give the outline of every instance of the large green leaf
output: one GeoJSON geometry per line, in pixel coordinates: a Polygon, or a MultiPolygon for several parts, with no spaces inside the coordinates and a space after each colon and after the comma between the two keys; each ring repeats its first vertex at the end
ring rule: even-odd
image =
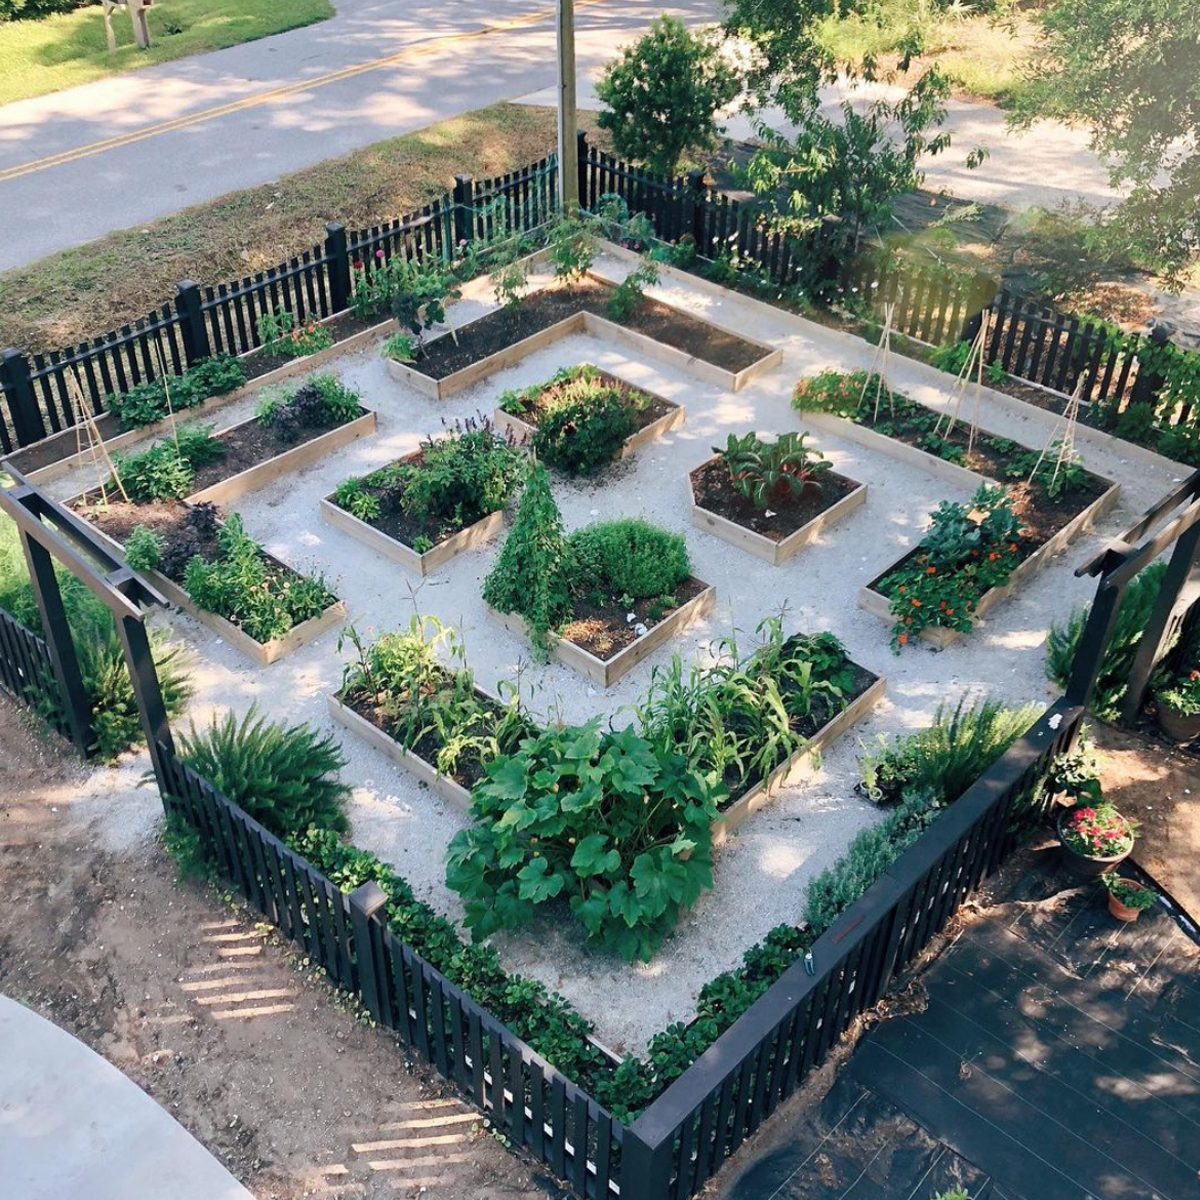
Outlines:
{"type": "Polygon", "coordinates": [[[560,894],[565,886],[563,875],[551,872],[549,864],[545,858],[538,857],[534,859],[518,872],[519,896],[535,904],[542,903],[560,894]]]}
{"type": "Polygon", "coordinates": [[[608,839],[606,835],[597,833],[588,836],[578,843],[570,861],[570,865],[580,877],[586,877],[605,874],[617,870],[620,865],[620,853],[615,849],[608,848],[608,839]]]}

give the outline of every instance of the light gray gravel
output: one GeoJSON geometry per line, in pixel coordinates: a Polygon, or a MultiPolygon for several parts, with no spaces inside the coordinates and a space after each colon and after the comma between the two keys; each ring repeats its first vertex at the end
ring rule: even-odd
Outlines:
{"type": "MultiPolygon", "coordinates": [[[[568,920],[499,940],[503,961],[559,990],[594,1022],[601,1039],[621,1050],[640,1050],[652,1032],[691,1015],[699,988],[775,925],[798,919],[808,881],[837,858],[854,835],[878,816],[851,791],[862,743],[927,724],[938,704],[983,690],[1013,703],[1049,699],[1041,646],[1050,622],[1092,595],[1092,580],[1075,580],[1072,569],[1099,544],[1093,534],[1056,560],[964,642],[940,654],[918,646],[897,657],[889,652],[887,626],[856,607],[857,590],[918,539],[926,516],[941,498],[963,499],[967,493],[887,458],[830,437],[815,438],[838,470],[870,485],[868,502],[783,568],[773,568],[690,526],[687,474],[733,431],[775,433],[804,426],[788,403],[796,378],[830,368],[855,369],[869,364],[873,347],[795,316],[763,310],[729,294],[720,302],[688,285],[666,280],[658,294],[784,351],[784,365],[735,396],[582,336],[564,341],[446,403],[430,401],[391,379],[373,350],[347,357],[334,366],[379,414],[379,433],[238,504],[249,531],[293,567],[324,569],[365,637],[405,626],[414,612],[436,616],[461,628],[471,665],[485,687],[520,672],[535,712],[581,721],[596,714],[616,716],[645,693],[653,665],[666,663],[674,650],[690,659],[736,627],[749,639],[759,620],[785,607],[788,629],[834,631],[860,663],[888,677],[888,695],[873,716],[826,754],[820,773],[755,815],[717,855],[716,885],[684,919],[661,953],[647,966],[628,966],[581,950],[577,928],[568,920]],[[687,423],[589,487],[554,483],[568,529],[602,517],[643,516],[686,535],[697,574],[719,590],[715,612],[604,694],[564,666],[533,666],[523,645],[487,620],[479,592],[500,544],[459,558],[422,584],[321,522],[316,502],[342,480],[408,452],[445,420],[491,409],[502,390],[547,379],[558,367],[589,361],[687,406],[687,423]]],[[[438,909],[457,918],[462,910],[443,882],[443,850],[465,817],[346,732],[338,731],[348,753],[355,841],[387,858],[438,909]]],[[[324,698],[340,684],[336,633],[263,671],[250,666],[203,628],[177,614],[166,619],[196,646],[194,716],[257,702],[270,713],[332,729],[324,698]]],[[[1151,503],[1180,473],[1178,466],[1143,454],[1133,466],[1119,444],[1084,447],[1089,467],[1126,483],[1120,506],[1104,523],[1110,534],[1151,503]]],[[[1015,417],[994,395],[984,401],[984,426],[1039,448],[1048,439],[1055,418],[1032,408],[1015,417]]],[[[912,361],[897,359],[891,383],[927,403],[948,397],[950,378],[912,361]]],[[[150,813],[157,803],[152,790],[120,788],[121,821],[129,825],[132,806],[150,813]]],[[[456,320],[482,309],[479,286],[456,320]]],[[[616,278],[627,268],[607,261],[602,268],[616,278]]],[[[55,487],[60,496],[78,489],[78,480],[55,487]]]]}

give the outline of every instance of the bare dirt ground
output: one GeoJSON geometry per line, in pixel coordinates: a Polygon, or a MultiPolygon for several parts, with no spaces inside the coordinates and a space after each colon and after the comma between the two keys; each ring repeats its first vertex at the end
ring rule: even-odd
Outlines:
{"type": "Polygon", "coordinates": [[[9,700],[0,700],[0,989],[82,1039],[146,1090],[219,1158],[260,1200],[294,1200],[308,1196],[362,1200],[422,1194],[450,1199],[560,1197],[553,1180],[507,1150],[484,1130],[481,1120],[428,1070],[414,1066],[392,1040],[358,1020],[320,972],[305,965],[212,890],[175,882],[174,866],[157,838],[114,854],[95,833],[96,810],[74,803],[88,775],[60,744],[45,738],[9,700]]]}
{"type": "Polygon", "coordinates": [[[1200,750],[1182,747],[1159,735],[1153,725],[1133,733],[1098,724],[1094,728],[1096,744],[1102,751],[1102,778],[1105,794],[1121,812],[1141,822],[1141,833],[1133,855],[1136,862],[1170,893],[1195,920],[1200,917],[1200,750]]]}

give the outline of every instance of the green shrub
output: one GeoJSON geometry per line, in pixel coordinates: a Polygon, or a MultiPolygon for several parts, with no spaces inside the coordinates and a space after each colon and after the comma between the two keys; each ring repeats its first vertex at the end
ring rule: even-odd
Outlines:
{"type": "Polygon", "coordinates": [[[672,596],[676,589],[691,576],[691,565],[683,537],[660,529],[640,519],[624,519],[592,524],[573,533],[567,543],[574,589],[581,594],[599,593],[613,599],[626,598],[633,600],[672,596]]]}
{"type": "Polygon", "coordinates": [[[217,866],[213,854],[204,838],[184,817],[177,813],[168,813],[163,826],[163,839],[166,850],[175,863],[179,882],[195,881],[204,883],[215,882],[218,876],[217,866]]]}
{"type": "Polygon", "coordinates": [[[506,393],[500,399],[501,410],[518,417],[531,417],[537,428],[531,444],[538,458],[567,474],[576,475],[591,474],[619,456],[625,441],[637,428],[635,412],[648,406],[651,398],[632,389],[627,391],[604,381],[596,367],[581,366],[560,370],[549,383],[506,393]]]}
{"type": "Polygon", "coordinates": [[[365,412],[358,394],[343,384],[339,378],[331,374],[320,374],[311,377],[297,385],[287,385],[266,391],[260,400],[256,414],[258,420],[272,428],[287,442],[297,442],[304,433],[344,424],[361,416],[365,412]]]}
{"type": "Polygon", "coordinates": [[[343,843],[333,832],[314,828],[292,840],[293,848],[347,894],[369,881],[377,882],[387,896],[386,919],[394,934],[571,1079],[590,1089],[607,1063],[587,1039],[592,1027],[562,997],[548,991],[542,983],[503,970],[496,951],[489,946],[462,943],[456,926],[415,897],[407,882],[374,855],[343,843]]]}
{"type": "Polygon", "coordinates": [[[595,720],[586,726],[549,730],[524,740],[516,752],[489,764],[486,779],[473,790],[471,812],[474,824],[454,837],[447,856],[447,885],[464,899],[466,923],[478,939],[526,924],[542,904],[565,900],[593,943],[630,961],[650,959],[677,921],[681,909],[692,905],[711,885],[711,823],[716,815],[716,781],[699,774],[682,754],[662,753],[630,729],[603,733],[595,720]]]}
{"type": "Polygon", "coordinates": [[[288,840],[312,828],[347,833],[349,825],[344,809],[351,792],[336,774],[347,763],[336,740],[302,724],[290,725],[268,721],[253,706],[240,720],[231,712],[202,731],[192,725],[188,733],[179,737],[179,757],[276,836],[288,840]]]}
{"type": "Polygon", "coordinates": [[[416,344],[413,337],[406,333],[396,333],[386,339],[381,350],[382,358],[401,363],[411,363],[415,361],[416,344]]]}
{"type": "MultiPolygon", "coordinates": [[[[1146,567],[1130,584],[1119,609],[1113,632],[1104,654],[1091,707],[1096,716],[1103,720],[1115,720],[1128,687],[1128,681],[1137,647],[1149,621],[1166,569],[1166,564],[1159,562],[1146,567]]],[[[1047,639],[1046,674],[1053,682],[1064,689],[1067,685],[1090,613],[1090,604],[1073,611],[1064,625],[1053,625],[1047,639]]]]}
{"type": "Polygon", "coordinates": [[[952,710],[940,705],[931,725],[925,729],[882,743],[880,751],[861,758],[862,790],[877,803],[884,805],[898,804],[908,796],[927,797],[941,807],[952,803],[1019,737],[1023,735],[1043,711],[1033,703],[1014,709],[990,699],[977,699],[968,707],[965,697],[952,710]]]}
{"type": "Polygon", "coordinates": [[[560,513],[551,493],[548,476],[544,468],[536,467],[530,473],[513,528],[483,586],[483,599],[501,613],[519,613],[529,624],[534,645],[542,655],[548,653],[551,633],[571,611],[568,576],[568,552],[560,513]]]}
{"type": "Polygon", "coordinates": [[[657,283],[660,275],[658,264],[650,258],[643,258],[639,266],[628,274],[614,289],[606,304],[606,315],[614,322],[623,323],[629,320],[640,308],[645,298],[644,289],[657,283]]]}

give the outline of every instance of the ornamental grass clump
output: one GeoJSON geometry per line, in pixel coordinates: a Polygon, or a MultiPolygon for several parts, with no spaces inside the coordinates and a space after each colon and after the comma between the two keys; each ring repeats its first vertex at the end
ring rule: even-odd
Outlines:
{"type": "Polygon", "coordinates": [[[296,837],[311,828],[346,833],[350,826],[344,810],[351,791],[336,774],[347,763],[336,740],[303,724],[288,725],[267,720],[253,705],[240,720],[231,712],[201,731],[192,725],[188,733],[179,737],[181,759],[281,840],[296,837]]]}
{"type": "Polygon", "coordinates": [[[874,586],[889,599],[889,609],[895,620],[891,643],[896,652],[927,628],[943,628],[965,633],[972,631],[977,603],[989,590],[1006,585],[1021,558],[1022,529],[1010,496],[1002,487],[983,485],[967,505],[943,501],[933,513],[931,527],[911,557],[874,586]]]}
{"type": "Polygon", "coordinates": [[[463,898],[466,922],[476,939],[527,925],[542,906],[564,903],[585,929],[589,942],[628,961],[649,960],[685,910],[712,884],[711,824],[716,815],[717,780],[699,773],[685,755],[658,749],[631,729],[603,731],[597,719],[582,727],[553,728],[523,740],[516,752],[492,762],[472,795],[472,825],[453,838],[447,857],[446,884],[463,898]]]}

